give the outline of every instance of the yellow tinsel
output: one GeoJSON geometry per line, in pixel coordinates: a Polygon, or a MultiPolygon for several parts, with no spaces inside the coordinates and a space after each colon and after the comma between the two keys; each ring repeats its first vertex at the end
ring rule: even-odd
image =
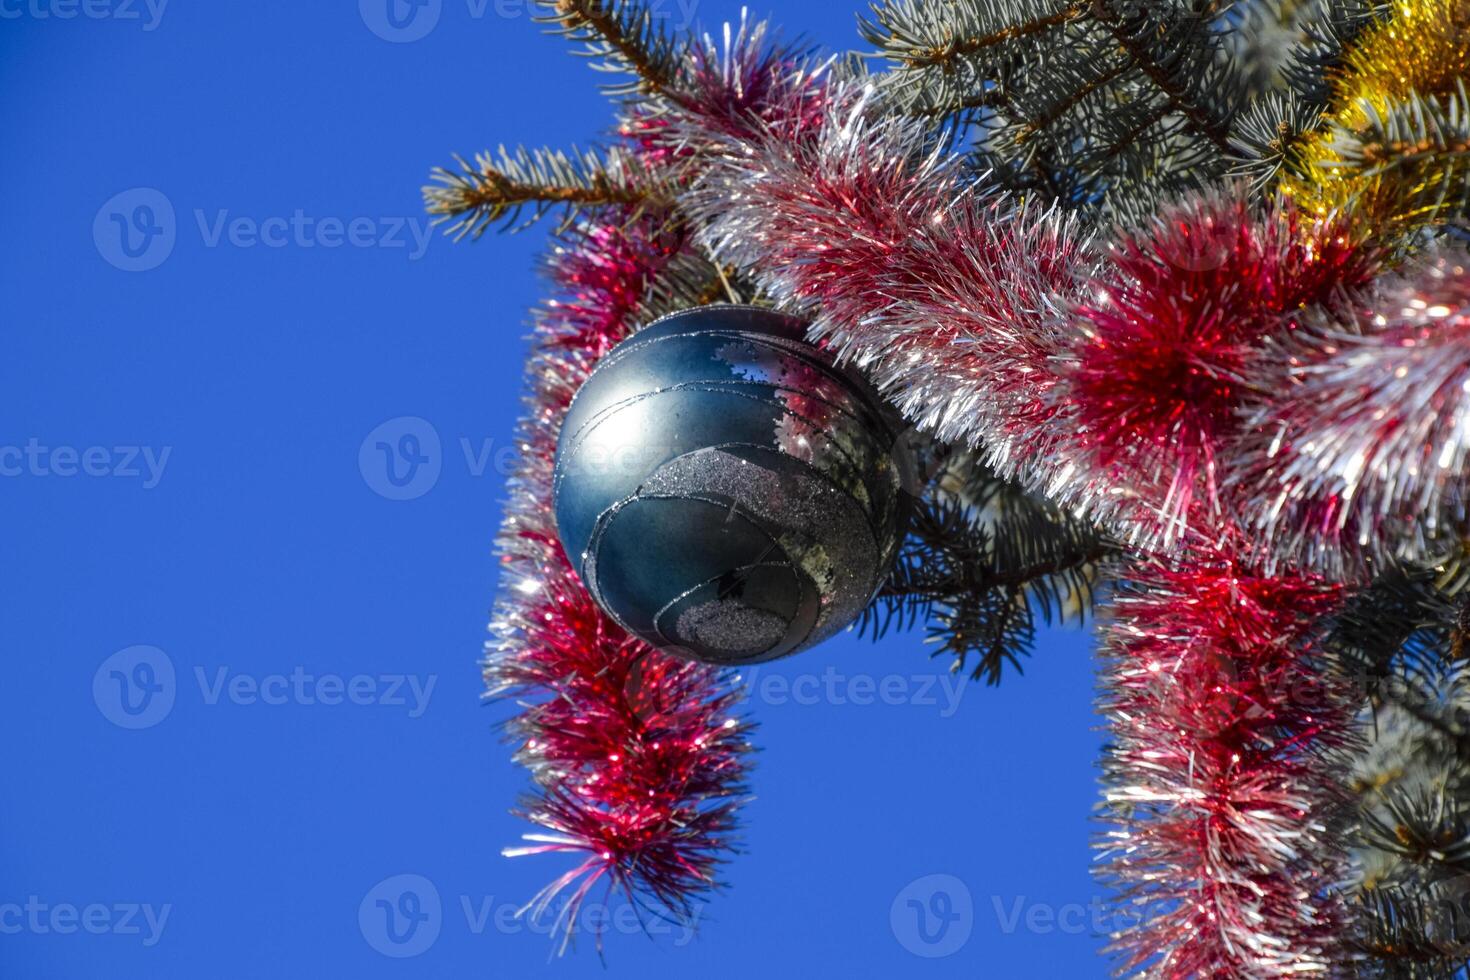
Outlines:
{"type": "Polygon", "coordinates": [[[1308,212],[1320,216],[1346,212],[1386,233],[1405,231],[1432,219],[1439,206],[1439,189],[1455,177],[1453,157],[1419,145],[1385,145],[1374,143],[1366,133],[1417,97],[1431,99],[1454,94],[1470,72],[1470,0],[1400,0],[1384,18],[1366,28],[1350,49],[1333,79],[1335,109],[1325,128],[1310,139],[1300,153],[1295,171],[1283,177],[1282,190],[1308,212]]]}

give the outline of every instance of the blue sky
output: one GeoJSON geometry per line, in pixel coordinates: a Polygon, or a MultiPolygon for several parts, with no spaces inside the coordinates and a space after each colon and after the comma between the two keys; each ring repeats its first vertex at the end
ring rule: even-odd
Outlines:
{"type": "MultiPolygon", "coordinates": [[[[679,929],[650,941],[612,921],[604,967],[589,944],[555,961],[548,938],[508,914],[566,865],[557,858],[501,858],[526,827],[506,812],[525,783],[493,725],[505,709],[481,705],[477,659],[496,579],[491,546],[503,493],[496,465],[509,450],[542,230],[458,245],[427,233],[418,193],[430,167],[502,142],[567,146],[595,139],[612,118],[594,76],[514,0],[443,0],[390,12],[384,0],[231,4],[175,0],[0,0],[0,77],[7,180],[0,184],[0,509],[7,683],[0,685],[0,726],[9,762],[0,798],[0,976],[30,978],[698,976],[702,977],[1102,977],[1098,930],[1108,925],[1088,873],[1098,745],[1088,638],[1076,630],[1044,634],[1026,673],[995,689],[955,684],[913,633],[874,644],[848,635],[749,677],[760,751],[742,852],[692,938],[679,929]],[[362,448],[382,425],[416,433],[431,467],[408,493],[388,482],[362,448]],[[388,936],[379,900],[422,929],[388,936]]],[[[770,11],[785,30],[833,48],[855,44],[857,3],[805,0],[770,11]]],[[[665,0],[659,11],[714,27],[740,11],[728,0],[665,0]]]]}

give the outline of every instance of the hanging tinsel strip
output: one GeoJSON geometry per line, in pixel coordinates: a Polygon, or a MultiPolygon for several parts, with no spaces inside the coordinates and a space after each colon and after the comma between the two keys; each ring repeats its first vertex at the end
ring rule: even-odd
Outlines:
{"type": "Polygon", "coordinates": [[[1145,557],[1131,568],[1104,636],[1101,708],[1113,737],[1104,761],[1104,796],[1110,810],[1102,877],[1117,890],[1113,948],[1123,956],[1123,968],[1165,978],[1326,976],[1337,958],[1350,921],[1339,895],[1348,873],[1330,823],[1342,797],[1329,752],[1344,745],[1351,725],[1350,698],[1314,659],[1317,620],[1336,609],[1340,590],[1313,578],[1261,575],[1234,557],[1234,548],[1212,555],[1196,552],[1181,564],[1145,557]]]}
{"type": "Polygon", "coordinates": [[[528,369],[530,392],[517,440],[521,451],[507,485],[510,495],[498,546],[504,571],[484,667],[489,696],[518,695],[521,709],[507,728],[518,745],[516,757],[533,772],[535,786],[522,805],[524,816],[550,833],[528,835],[529,846],[507,850],[508,854],[567,852],[583,856],[582,862],[546,888],[529,907],[540,916],[560,897],[565,902],[554,912],[569,941],[578,927],[578,907],[600,880],[654,914],[688,916],[694,899],[713,885],[715,865],[730,848],[747,769],[748,727],[734,716],[739,694],[728,678],[714,668],[675,660],[628,636],[599,609],[569,565],[555,534],[550,480],[560,422],[573,395],[601,356],[630,332],[656,280],[686,247],[680,235],[660,228],[667,216],[646,214],[636,219],[614,207],[582,222],[560,242],[550,261],[550,277],[560,294],[541,309],[528,369]]]}
{"type": "MultiPolygon", "coordinates": [[[[735,715],[740,695],[736,678],[718,669],[672,658],[629,636],[597,606],[561,550],[553,518],[552,475],[559,428],[572,398],[600,358],[665,304],[708,290],[722,281],[689,240],[681,215],[646,199],[588,208],[557,242],[547,268],[557,295],[537,313],[528,369],[527,411],[516,437],[521,451],[507,482],[509,497],[497,546],[504,571],[483,667],[489,698],[518,697],[520,712],[507,723],[518,760],[532,771],[535,786],[520,807],[526,817],[549,832],[527,835],[528,846],[507,849],[509,855],[565,852],[582,856],[581,862],[546,887],[526,908],[537,917],[552,909],[567,941],[575,935],[581,904],[601,881],[651,916],[690,918],[693,903],[714,887],[716,867],[733,848],[737,813],[746,793],[750,726],[735,715]]],[[[770,105],[816,105],[822,90],[814,74],[803,71],[786,52],[767,46],[763,25],[749,24],[720,46],[708,40],[691,48],[674,97],[730,131],[769,112],[770,105]]],[[[700,160],[690,147],[668,148],[665,118],[634,106],[623,123],[620,149],[653,184],[685,178],[700,160]]],[[[492,221],[499,215],[456,200],[443,213],[492,221]]]]}

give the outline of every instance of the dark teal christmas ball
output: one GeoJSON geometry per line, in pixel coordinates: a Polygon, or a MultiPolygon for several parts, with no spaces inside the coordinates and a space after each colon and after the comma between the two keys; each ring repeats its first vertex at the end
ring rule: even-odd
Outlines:
{"type": "Polygon", "coordinates": [[[733,665],[765,661],[794,653],[843,629],[860,614],[889,570],[903,535],[911,464],[897,428],[869,385],[806,342],[802,322],[758,307],[708,306],[666,316],[612,349],[577,393],[562,426],[555,467],[554,492],[558,530],[565,551],[599,605],[624,628],[665,651],[709,663],[733,665]]]}

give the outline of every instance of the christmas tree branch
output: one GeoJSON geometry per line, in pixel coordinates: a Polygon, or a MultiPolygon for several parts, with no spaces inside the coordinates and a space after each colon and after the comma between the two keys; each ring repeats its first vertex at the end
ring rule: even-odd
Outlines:
{"type": "Polygon", "coordinates": [[[1461,79],[1453,93],[1443,99],[1417,97],[1389,107],[1386,112],[1370,111],[1367,127],[1357,134],[1338,127],[1331,145],[1346,171],[1337,178],[1357,193],[1377,200],[1359,203],[1379,213],[1387,212],[1391,221],[1416,224],[1430,223],[1442,216],[1462,216],[1470,200],[1470,95],[1461,79]]]}
{"type": "Polygon", "coordinates": [[[1344,76],[1344,67],[1353,56],[1366,31],[1387,16],[1389,5],[1381,0],[1316,0],[1296,5],[1296,23],[1303,35],[1301,42],[1293,46],[1282,70],[1282,78],[1290,90],[1303,102],[1320,111],[1329,109],[1334,101],[1336,85],[1344,76]]]}
{"type": "Polygon", "coordinates": [[[1238,117],[1230,138],[1234,163],[1230,172],[1250,180],[1253,187],[1260,191],[1268,189],[1281,174],[1299,167],[1302,153],[1308,146],[1321,119],[1321,107],[1305,101],[1293,91],[1268,93],[1250,104],[1238,117]]]}
{"type": "Polygon", "coordinates": [[[985,128],[976,167],[994,172],[1009,189],[1060,198],[1065,204],[1125,213],[1147,213],[1149,201],[1197,186],[1214,176],[1229,140],[1241,86],[1225,54],[1219,4],[1197,0],[1152,4],[1099,0],[1063,4],[1050,0],[965,0],[943,4],[888,0],[874,7],[874,21],[862,23],[864,34],[894,66],[878,80],[895,107],[909,114],[968,122],[963,113],[979,104],[992,111],[978,118],[985,128]]]}
{"type": "Polygon", "coordinates": [[[643,207],[662,207],[666,204],[661,183],[654,173],[621,148],[615,147],[602,154],[519,149],[512,156],[503,147],[496,156],[487,151],[478,154],[472,164],[456,156],[457,170],[435,168],[431,173],[433,183],[422,188],[427,211],[449,226],[446,232],[456,238],[477,238],[498,221],[514,226],[524,209],[531,209],[530,224],[557,207],[565,210],[562,228],[568,227],[580,209],[612,205],[632,208],[634,216],[643,207]]]}
{"type": "Polygon", "coordinates": [[[1366,972],[1372,968],[1367,966],[1358,974],[1402,980],[1460,980],[1465,976],[1470,947],[1465,941],[1467,925],[1460,904],[1463,895],[1425,894],[1401,887],[1384,887],[1365,891],[1357,905],[1363,926],[1353,944],[1359,951],[1382,966],[1383,972],[1366,972]]]}
{"type": "MultiPolygon", "coordinates": [[[[910,67],[945,66],[960,57],[976,54],[988,48],[1044,32],[1084,16],[1087,8],[1087,3],[1074,3],[1057,11],[1005,26],[980,35],[955,38],[942,45],[917,46],[906,54],[899,54],[899,62],[910,67]]],[[[903,50],[896,46],[895,50],[903,50]]]]}
{"type": "Polygon", "coordinates": [[[1384,17],[1386,6],[1373,0],[1319,0],[1282,2],[1257,2],[1241,13],[1230,12],[1237,25],[1229,36],[1235,43],[1229,54],[1241,62],[1241,47],[1246,49],[1241,71],[1248,78],[1251,98],[1237,116],[1229,137],[1235,161],[1232,172],[1249,178],[1256,189],[1266,191],[1282,173],[1296,170],[1334,100],[1334,80],[1342,78],[1346,61],[1352,58],[1356,43],[1366,29],[1384,17]],[[1284,55],[1270,51],[1270,40],[1293,39],[1284,55]]]}
{"type": "Polygon", "coordinates": [[[1000,90],[997,88],[969,94],[960,98],[950,105],[942,107],[938,106],[916,105],[910,110],[915,116],[943,119],[953,118],[957,114],[979,109],[991,109],[1006,105],[1006,98],[1000,90]]]}
{"type": "Polygon", "coordinates": [[[999,476],[971,453],[960,453],[946,461],[910,523],[909,538],[892,572],[864,616],[863,629],[881,637],[894,624],[909,628],[921,617],[929,622],[929,641],[940,644],[934,656],[953,656],[955,671],[965,670],[970,654],[979,654],[971,676],[996,685],[1007,662],[1018,670],[1034,639],[1035,619],[1084,618],[1091,606],[1098,567],[1118,550],[1096,530],[999,476]]]}
{"type": "Polygon", "coordinates": [[[1464,723],[1470,708],[1470,677],[1458,652],[1470,585],[1466,553],[1458,547],[1430,564],[1391,568],[1340,612],[1328,641],[1337,669],[1360,677],[1371,706],[1363,712],[1368,746],[1345,755],[1358,803],[1346,822],[1362,877],[1353,905],[1358,921],[1353,945],[1365,958],[1368,977],[1460,977],[1470,954],[1470,921],[1465,903],[1470,894],[1470,840],[1466,835],[1470,806],[1470,745],[1466,745],[1464,723]]]}
{"type": "Polygon", "coordinates": [[[636,81],[610,89],[615,94],[633,94],[678,96],[687,45],[672,38],[659,23],[654,7],[637,0],[536,0],[549,11],[540,21],[557,25],[558,32],[585,45],[588,56],[602,59],[602,69],[636,75],[636,81]]]}
{"type": "MultiPolygon", "coordinates": [[[[1081,542],[1058,546],[1052,556],[1039,559],[1033,564],[1002,568],[984,561],[959,562],[939,575],[928,576],[921,580],[891,580],[882,587],[877,594],[880,599],[916,600],[931,603],[965,592],[978,592],[996,589],[1022,589],[1049,578],[1078,570],[1085,570],[1116,554],[1117,550],[1100,543],[1081,542]]],[[[945,522],[930,515],[923,522],[939,527],[945,522]]]]}
{"type": "Polygon", "coordinates": [[[1267,191],[1281,174],[1297,171],[1335,97],[1335,81],[1344,77],[1344,69],[1365,31],[1385,16],[1385,5],[1371,0],[1314,0],[1310,2],[1269,5],[1269,15],[1279,15],[1278,30],[1291,30],[1300,37],[1270,79],[1280,85],[1258,93],[1237,117],[1230,138],[1234,160],[1232,172],[1249,178],[1256,189],[1267,191]]]}
{"type": "MultiPolygon", "coordinates": [[[[1228,122],[1199,97],[1198,80],[1186,74],[1193,67],[1188,60],[1176,57],[1186,47],[1182,44],[1175,50],[1158,45],[1159,25],[1135,6],[1136,16],[1129,18],[1115,11],[1103,0],[1097,0],[1093,5],[1096,19],[1128,54],[1132,64],[1142,71],[1165,98],[1167,106],[1185,119],[1189,126],[1223,153],[1229,153],[1228,122]]],[[[1196,15],[1203,24],[1214,11],[1212,6],[1196,15]]]]}
{"type": "Polygon", "coordinates": [[[1112,83],[1133,69],[1134,65],[1126,60],[1105,68],[1091,80],[1080,86],[1068,96],[1050,107],[1039,117],[1027,120],[1017,131],[1015,138],[1018,142],[1028,141],[1059,121],[1091,95],[1112,83]]]}
{"type": "Polygon", "coordinates": [[[1470,73],[1470,5],[1461,0],[1405,0],[1373,15],[1357,35],[1331,79],[1331,116],[1299,153],[1299,164],[1283,178],[1282,189],[1309,212],[1318,215],[1345,213],[1353,217],[1364,235],[1391,245],[1404,242],[1415,230],[1443,219],[1469,202],[1464,148],[1470,140],[1470,106],[1466,94],[1466,75],[1470,73]]]}

